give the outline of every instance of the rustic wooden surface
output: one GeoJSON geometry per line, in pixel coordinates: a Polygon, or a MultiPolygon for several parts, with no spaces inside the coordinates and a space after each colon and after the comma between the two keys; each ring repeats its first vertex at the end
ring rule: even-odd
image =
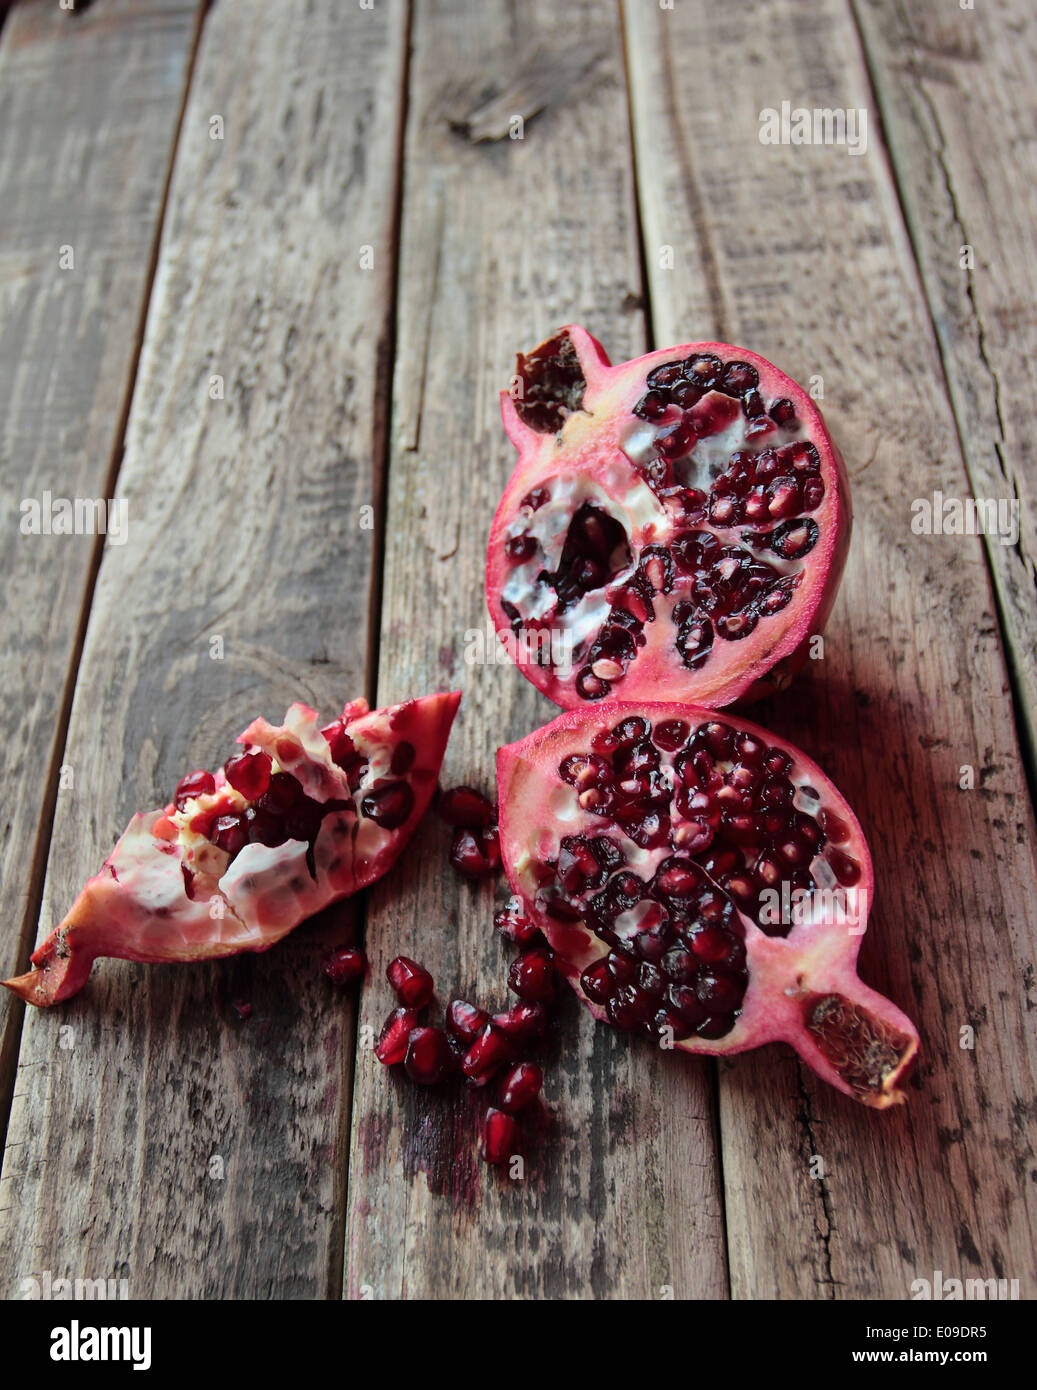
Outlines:
{"type": "Polygon", "coordinates": [[[783,1048],[716,1063],[659,1057],[600,1027],[567,999],[547,1068],[547,1106],[522,1184],[490,1172],[475,1157],[476,1101],[420,1092],[385,1075],[368,1044],[390,1003],[381,970],[401,950],[429,963],[443,991],[504,1000],[507,957],[489,922],[504,890],[462,884],[445,864],[445,830],[429,819],[396,873],[361,904],[373,970],[358,1015],[319,978],[320,955],[354,929],[355,909],[303,929],[266,956],[185,969],[102,962],[85,992],[61,1010],[0,1013],[0,1126],[13,1088],[0,1189],[0,1261],[14,1297],[26,1275],[127,1276],[137,1297],[454,1297],[903,1298],[918,1277],[1009,1277],[1035,1295],[1033,869],[1034,583],[1028,346],[1033,340],[1033,22],[1022,7],[736,0],[720,9],[644,0],[558,4],[415,0],[374,6],[215,0],[194,43],[199,6],[100,0],[75,19],[29,0],[0,33],[0,468],[13,503],[0,545],[18,624],[3,657],[5,770],[3,966],[12,972],[62,912],[135,807],[159,804],[185,766],[212,762],[249,718],[300,697],[326,709],[361,691],[381,702],[452,685],[465,691],[443,778],[490,784],[495,747],[553,716],[513,667],[465,664],[465,631],[485,624],[480,570],[489,518],[514,459],[496,416],[515,350],[575,318],[619,360],[654,344],[716,336],[750,344],[800,378],[824,377],[824,412],[850,463],[857,518],[849,565],[820,662],[758,717],[817,756],[848,795],[870,836],[879,888],[861,972],[919,1021],[925,1052],[906,1108],[876,1116],[822,1085],[783,1048]],[[129,501],[129,544],[100,551],[86,538],[22,538],[16,505],[59,479],[69,496],[115,492],[129,501]],[[910,500],[948,494],[1020,498],[1021,541],[912,534],[910,500]],[[761,146],[757,113],[786,99],[794,105],[869,109],[869,148],[761,146]],[[104,267],[69,287],[53,269],[58,244],[95,245],[104,267]],[[74,769],[74,789],[56,792],[60,764],[74,769]],[[975,245],[975,270],[959,269],[961,245],[975,245]]]}

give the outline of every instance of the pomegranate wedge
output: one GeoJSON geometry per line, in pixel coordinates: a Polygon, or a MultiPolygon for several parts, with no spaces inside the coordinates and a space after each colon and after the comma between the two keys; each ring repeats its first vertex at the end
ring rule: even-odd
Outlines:
{"type": "Polygon", "coordinates": [[[520,355],[511,391],[502,393],[502,419],[520,457],[491,527],[486,572],[488,605],[496,628],[525,676],[557,704],[570,709],[607,698],[689,699],[714,707],[760,697],[786,685],[804,662],[810,637],[821,630],[832,606],[848,549],[851,516],[846,467],[811,396],[760,355],[722,343],[688,343],[612,367],[600,344],[581,328],[569,325],[528,355],[520,355]]]}
{"type": "Polygon", "coordinates": [[[857,978],[856,961],[870,906],[873,877],[868,847],[852,811],[824,773],[799,750],[745,720],[690,704],[608,702],[568,713],[497,754],[501,849],[511,886],[556,953],[556,964],[598,1018],[689,1052],[727,1055],[778,1040],[788,1041],[820,1076],[847,1094],[879,1109],[904,1099],[900,1086],[919,1047],[916,1028],[900,1010],[857,978]]]}
{"type": "Polygon", "coordinates": [[[3,983],[29,1003],[46,1007],[71,997],[86,983],[94,959],[107,956],[143,962],[191,961],[268,949],[306,918],[382,877],[397,859],[431,801],[460,693],[450,691],[371,711],[364,699],[349,703],[340,717],[321,730],[316,712],[300,702],[291,706],[281,727],[258,717],[237,740],[246,747],[214,774],[195,770],[180,780],[172,802],[163,809],[134,816],[98,874],[89,880],[68,914],[33,954],[31,972],[3,983]]]}

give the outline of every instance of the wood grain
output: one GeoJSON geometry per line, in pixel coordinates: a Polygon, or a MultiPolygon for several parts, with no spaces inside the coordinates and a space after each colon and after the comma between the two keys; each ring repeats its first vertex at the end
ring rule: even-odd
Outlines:
{"type": "MultiPolygon", "coordinates": [[[[378,529],[363,529],[361,509],[377,495],[382,414],[379,363],[386,347],[405,14],[398,3],[346,10],[329,0],[267,6],[259,0],[223,0],[208,16],[183,125],[119,484],[129,508],[129,542],[104,553],[64,756],[76,771],[75,792],[59,800],[40,927],[47,932],[135,808],[162,804],[183,769],[218,764],[253,714],[279,716],[293,698],[332,712],[365,687],[366,617],[378,529]],[[223,638],[224,659],[210,659],[210,640],[223,638]],[[224,379],[223,399],[210,396],[215,376],[224,379]]],[[[0,1193],[0,1266],[16,1279],[45,1269],[67,1277],[125,1275],[133,1297],[329,1296],[338,1289],[353,1023],[351,1008],[319,973],[319,955],[351,925],[343,917],[299,934],[266,955],[187,969],[103,962],[86,990],[64,1009],[27,1017],[0,1193]],[[251,1003],[251,1018],[240,1020],[233,1002],[251,1003]]]]}
{"type": "MultiPolygon", "coordinates": [[[[95,534],[61,535],[22,534],[22,503],[44,498],[107,498],[129,398],[159,221],[200,5],[176,0],[108,0],[90,17],[69,15],[50,3],[23,4],[7,18],[0,41],[0,468],[7,521],[0,535],[0,570],[5,578],[4,644],[0,654],[3,838],[0,862],[3,902],[0,966],[5,977],[25,967],[34,936],[81,628],[101,545],[95,534]],[[71,248],[72,264],[61,268],[62,247],[71,248]]],[[[22,1010],[4,990],[0,1005],[0,1136],[5,1126],[22,1010]]]]}
{"type": "Polygon", "coordinates": [[[736,0],[715,18],[709,46],[698,43],[694,12],[630,0],[626,21],[646,258],[657,340],[724,337],[764,352],[800,380],[823,376],[825,415],[850,464],[857,518],[849,565],[820,660],[794,688],[758,711],[760,720],[815,755],[850,799],[869,836],[876,865],[877,905],[862,955],[862,974],[920,1022],[924,1052],[909,1104],[894,1114],[874,1115],[821,1085],[788,1054],[774,1049],[725,1062],[719,1070],[725,1201],[733,1297],[906,1298],[912,1280],[934,1276],[1019,1278],[1024,1298],[1037,1289],[1032,1148],[1037,1047],[1027,1017],[1032,979],[1033,820],[1014,730],[1006,669],[980,539],[912,534],[910,502],[939,488],[956,497],[970,490],[962,458],[990,445],[979,416],[954,415],[850,16],[837,0],[811,7],[736,0]],[[838,146],[764,146],[758,141],[759,112],[787,98],[795,107],[872,108],[868,151],[859,157],[838,146]],[[660,270],[659,247],[675,247],[675,271],[660,270]],[[964,765],[975,769],[975,790],[958,787],[964,765]],[[959,1030],[974,1027],[975,1049],[959,1046],[959,1030]],[[811,1176],[812,1155],[823,1158],[824,1177],[811,1176]]]}
{"type": "MultiPolygon", "coordinates": [[[[498,391],[508,383],[516,349],[529,349],[560,324],[582,318],[623,358],[644,349],[644,325],[620,34],[607,8],[587,2],[567,6],[564,39],[553,2],[522,6],[450,0],[416,9],[408,126],[386,559],[378,690],[380,700],[457,684],[466,692],[443,774],[444,786],[465,780],[490,789],[497,745],[521,736],[557,713],[510,665],[465,665],[465,633],[486,624],[481,573],[489,522],[515,458],[499,424],[498,391]],[[520,139],[492,138],[536,110],[520,139]]],[[[529,1137],[525,1180],[513,1182],[481,1164],[476,1149],[486,1094],[436,1095],[387,1077],[371,1052],[360,1048],[355,1092],[346,1291],[378,1297],[657,1297],[666,1285],[680,1297],[720,1297],[726,1284],[709,1062],[681,1065],[595,1026],[568,996],[546,1072],[547,1119],[529,1137]]],[[[399,951],[425,961],[439,983],[443,1004],[454,994],[504,1007],[507,955],[492,927],[494,889],[468,886],[448,867],[446,827],[431,825],[418,855],[372,894],[368,935],[373,984],[363,997],[362,1023],[375,1031],[393,1004],[382,971],[399,951]]]]}
{"type": "Polygon", "coordinates": [[[1028,368],[1037,350],[1037,321],[1031,288],[1037,278],[1037,158],[1034,154],[1032,88],[1037,55],[1037,26],[1031,9],[1021,4],[930,7],[871,1],[856,6],[884,124],[889,134],[894,168],[947,379],[972,493],[978,498],[999,499],[1017,509],[1018,534],[986,537],[986,550],[996,592],[1033,788],[1037,783],[1037,533],[1034,516],[1037,445],[1033,438],[1032,384],[1028,368]],[[961,264],[968,247],[975,264],[961,264]]]}

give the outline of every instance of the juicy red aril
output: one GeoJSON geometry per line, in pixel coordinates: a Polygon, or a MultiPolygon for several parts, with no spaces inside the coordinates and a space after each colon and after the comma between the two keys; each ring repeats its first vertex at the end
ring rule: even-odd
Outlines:
{"type": "Polygon", "coordinates": [[[402,1004],[412,1008],[421,1008],[431,1001],[434,991],[434,980],[430,973],[421,965],[409,958],[398,956],[389,963],[386,970],[387,979],[402,1004]]]}
{"type": "Polygon", "coordinates": [[[295,805],[303,796],[303,790],[298,780],[290,774],[280,771],[271,776],[268,787],[259,799],[259,808],[270,811],[278,815],[283,815],[295,805]]]}
{"type": "Polygon", "coordinates": [[[283,820],[268,811],[257,809],[248,813],[246,819],[249,841],[271,847],[276,847],[284,843],[288,837],[283,820]]]}
{"type": "Polygon", "coordinates": [[[228,815],[220,817],[215,823],[212,833],[212,843],[224,850],[233,858],[242,850],[249,841],[249,835],[246,821],[242,817],[228,815]]]}
{"type": "Polygon", "coordinates": [[[651,1022],[652,1031],[660,1038],[670,1034],[675,1041],[680,1041],[690,1036],[693,1029],[683,1018],[672,1010],[664,1008],[657,1011],[651,1022]]]}
{"type": "Polygon", "coordinates": [[[212,774],[204,770],[198,770],[190,773],[181,778],[176,787],[174,795],[174,806],[176,811],[181,811],[185,808],[186,802],[190,799],[215,792],[215,780],[212,774]]]}
{"type": "Polygon", "coordinates": [[[537,948],[525,952],[513,961],[509,970],[508,980],[510,989],[524,1001],[537,1002],[552,997],[554,990],[554,969],[553,954],[546,949],[537,948]]]}
{"type": "Polygon", "coordinates": [[[506,907],[497,911],[494,916],[494,925],[501,934],[518,945],[526,945],[541,938],[540,930],[532,920],[521,911],[520,899],[512,898],[506,907]]]}
{"type": "Polygon", "coordinates": [[[487,1023],[480,1031],[465,1054],[461,1064],[461,1069],[465,1076],[477,1084],[483,1084],[512,1057],[512,1047],[507,1035],[491,1023],[487,1023]]]}
{"type": "Polygon", "coordinates": [[[418,1024],[418,1009],[402,1007],[394,1010],[385,1021],[375,1048],[375,1055],[382,1064],[389,1066],[403,1062],[406,1054],[408,1041],[411,1033],[418,1024]]]}
{"type": "Polygon", "coordinates": [[[495,821],[495,809],[489,800],[478,791],[468,786],[459,786],[443,791],[436,804],[437,814],[449,824],[456,827],[476,828],[488,826],[495,821]]]}
{"type": "Polygon", "coordinates": [[[745,987],[732,978],[724,975],[707,973],[700,976],[696,989],[698,1000],[712,1013],[726,1014],[733,1012],[739,1007],[745,987]]]}
{"type": "Polygon", "coordinates": [[[460,999],[451,1002],[447,1010],[446,1023],[448,1031],[470,1043],[490,1021],[490,1016],[486,1011],[460,999]]]}
{"type": "Polygon", "coordinates": [[[685,361],[683,365],[683,376],[689,381],[693,382],[705,390],[711,389],[717,385],[721,379],[722,365],[719,358],[712,354],[696,354],[685,361]]]}
{"type": "Polygon", "coordinates": [[[342,986],[350,984],[363,977],[366,967],[366,959],[362,951],[355,949],[341,949],[331,954],[323,963],[323,971],[334,984],[342,986]]]}
{"type": "Polygon", "coordinates": [[[606,1013],[609,1021],[619,1028],[632,1031],[645,1025],[652,1016],[655,1007],[652,998],[632,984],[619,987],[606,1003],[606,1013]]]}
{"type": "Polygon", "coordinates": [[[444,1032],[438,1027],[419,1027],[412,1030],[407,1041],[404,1062],[405,1072],[413,1082],[423,1085],[432,1085],[442,1081],[453,1068],[454,1056],[444,1032]]]}
{"type": "Polygon", "coordinates": [[[538,1002],[523,1002],[506,1012],[494,1015],[492,1021],[494,1026],[503,1033],[513,1045],[520,1046],[540,1038],[546,1029],[548,1020],[547,1012],[543,1004],[538,1002]]]}
{"type": "Polygon", "coordinates": [[[450,864],[462,875],[474,881],[492,877],[500,868],[500,850],[499,835],[496,825],[481,829],[457,829],[452,838],[449,853],[450,864]]]}
{"type": "Polygon", "coordinates": [[[362,814],[383,828],[389,830],[398,829],[407,821],[411,814],[414,804],[414,794],[409,784],[402,782],[389,782],[367,793],[363,798],[361,805],[362,814]]]}
{"type": "Polygon", "coordinates": [[[271,774],[271,758],[267,753],[260,751],[243,753],[228,760],[224,767],[227,782],[248,801],[257,801],[269,787],[271,774]]]}
{"type": "Polygon", "coordinates": [[[689,727],[684,720],[669,720],[658,723],[653,730],[652,739],[656,746],[664,751],[675,751],[684,746],[689,734],[689,727]]]}
{"type": "Polygon", "coordinates": [[[513,1117],[500,1110],[491,1107],[487,1112],[484,1124],[481,1151],[485,1162],[495,1165],[502,1165],[508,1162],[518,1145],[519,1135],[518,1125],[513,1117]]]}
{"type": "Polygon", "coordinates": [[[504,1075],[500,1084],[500,1108],[508,1113],[516,1113],[535,1101],[541,1090],[543,1081],[542,1069],[534,1063],[522,1062],[504,1075]]]}
{"type": "Polygon", "coordinates": [[[315,840],[319,832],[324,809],[317,803],[308,798],[304,798],[288,810],[284,818],[284,827],[287,838],[307,842],[315,840]]]}
{"type": "Polygon", "coordinates": [[[771,404],[769,413],[776,423],[785,428],[793,428],[797,423],[794,406],[791,400],[784,398],[777,398],[771,404]]]}
{"type": "Polygon", "coordinates": [[[595,962],[584,970],[580,978],[580,985],[585,994],[596,1003],[604,1004],[616,987],[616,983],[613,976],[608,968],[608,960],[604,959],[595,962]]]}
{"type": "Polygon", "coordinates": [[[394,776],[404,776],[413,766],[416,756],[416,751],[413,745],[409,741],[403,740],[393,749],[390,765],[390,773],[394,776]]]}
{"type": "Polygon", "coordinates": [[[509,538],[505,544],[505,552],[509,559],[515,563],[523,563],[531,558],[536,553],[537,545],[535,538],[527,533],[523,533],[509,538]]]}

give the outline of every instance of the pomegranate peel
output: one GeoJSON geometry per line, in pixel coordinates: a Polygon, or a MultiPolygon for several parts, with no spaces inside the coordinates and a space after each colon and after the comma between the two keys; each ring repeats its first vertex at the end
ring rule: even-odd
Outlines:
{"type": "Polygon", "coordinates": [[[775,1041],[788,1041],[815,1071],[838,1089],[878,1109],[904,1100],[902,1085],[919,1048],[916,1028],[896,1006],[857,979],[856,962],[871,903],[874,873],[863,833],[848,805],[821,769],[795,747],[743,719],[691,704],[612,702],[567,712],[497,755],[502,855],[510,886],[555,953],[555,963],[597,1018],[687,1052],[727,1055],[775,1041]]]}
{"type": "MultiPolygon", "coordinates": [[[[246,773],[259,798],[251,803],[228,781],[226,771],[188,774],[167,807],[134,816],[97,875],[89,879],[67,915],[34,952],[30,972],[2,983],[29,1003],[47,1007],[71,997],[86,983],[94,958],[108,956],[143,962],[193,961],[268,949],[308,917],[378,879],[392,867],[431,801],[460,693],[444,692],[370,712],[365,700],[349,702],[341,719],[320,730],[317,713],[302,703],[291,706],[281,727],[257,718],[239,738],[252,757],[246,773]]],[[[241,782],[241,755],[230,760],[233,774],[241,782]]]]}
{"type": "Polygon", "coordinates": [[[684,344],[612,366],[599,342],[572,324],[519,360],[511,391],[501,393],[503,423],[520,456],[490,528],[486,573],[487,601],[498,634],[511,644],[524,676],[565,709],[609,698],[690,699],[714,708],[761,697],[787,685],[806,658],[809,638],[822,629],[833,603],[850,541],[851,507],[845,464],[811,396],[757,353],[722,343],[684,344]]]}

